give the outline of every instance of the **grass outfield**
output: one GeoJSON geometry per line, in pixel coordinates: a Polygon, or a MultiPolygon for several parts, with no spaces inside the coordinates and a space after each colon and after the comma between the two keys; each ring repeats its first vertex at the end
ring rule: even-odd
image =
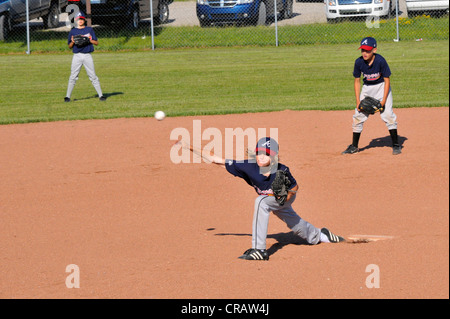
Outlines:
{"type": "MultiPolygon", "coordinates": [[[[144,51],[136,52],[94,53],[95,66],[104,92],[108,100],[101,103],[95,95],[95,91],[83,69],[72,96],[73,102],[65,104],[63,100],[66,92],[72,54],[0,55],[0,124],[63,120],[153,116],[155,110],[164,110],[168,116],[274,111],[287,109],[296,110],[314,109],[321,110],[354,109],[354,100],[352,70],[354,61],[358,56],[357,43],[349,44],[310,45],[283,47],[257,47],[144,51]]],[[[449,40],[431,41],[379,42],[379,53],[387,58],[393,73],[391,80],[394,96],[394,107],[449,106],[449,40]]]]}

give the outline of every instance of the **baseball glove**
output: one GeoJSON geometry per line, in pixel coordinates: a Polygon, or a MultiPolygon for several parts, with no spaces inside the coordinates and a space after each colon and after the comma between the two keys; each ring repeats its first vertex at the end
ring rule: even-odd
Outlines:
{"type": "Polygon", "coordinates": [[[368,114],[374,114],[377,112],[381,112],[381,114],[384,110],[379,100],[369,96],[366,96],[360,103],[358,107],[358,111],[368,114]]]}
{"type": "Polygon", "coordinates": [[[84,47],[90,44],[90,38],[82,35],[76,35],[72,37],[75,45],[80,48],[83,47],[84,47]]]}
{"type": "Polygon", "coordinates": [[[276,200],[282,207],[286,201],[289,187],[291,184],[286,172],[281,170],[277,170],[275,178],[271,185],[272,190],[276,200]]]}

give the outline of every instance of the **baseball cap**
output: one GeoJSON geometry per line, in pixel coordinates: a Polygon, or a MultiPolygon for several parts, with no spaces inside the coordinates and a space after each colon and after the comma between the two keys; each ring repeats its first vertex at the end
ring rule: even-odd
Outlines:
{"type": "Polygon", "coordinates": [[[371,50],[377,47],[377,43],[375,39],[372,37],[367,37],[363,39],[362,38],[359,49],[370,50],[371,50]]]}
{"type": "Polygon", "coordinates": [[[86,19],[83,13],[81,12],[80,12],[76,15],[75,19],[86,19]]]}
{"type": "Polygon", "coordinates": [[[257,153],[260,151],[264,151],[271,156],[273,156],[277,155],[279,150],[279,146],[276,140],[270,137],[264,137],[259,140],[256,147],[255,152],[257,153]]]}

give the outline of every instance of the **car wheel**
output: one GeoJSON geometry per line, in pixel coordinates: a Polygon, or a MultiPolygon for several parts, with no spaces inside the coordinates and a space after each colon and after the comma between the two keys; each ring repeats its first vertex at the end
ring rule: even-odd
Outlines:
{"type": "Polygon", "coordinates": [[[206,20],[199,20],[200,27],[204,28],[206,27],[210,27],[211,25],[211,21],[208,20],[204,21],[206,20]]]}
{"type": "Polygon", "coordinates": [[[339,22],[339,18],[333,19],[331,18],[327,18],[327,23],[332,24],[339,22]]]}
{"type": "Polygon", "coordinates": [[[261,2],[258,12],[258,17],[256,21],[256,25],[260,26],[261,25],[266,25],[267,21],[267,13],[266,6],[264,2],[261,2]]]}
{"type": "Polygon", "coordinates": [[[396,0],[391,0],[390,3],[390,13],[391,17],[395,17],[396,15],[396,11],[397,3],[395,4],[392,2],[396,0]]]}
{"type": "Polygon", "coordinates": [[[285,6],[286,6],[283,11],[283,15],[284,19],[288,19],[292,17],[293,15],[293,0],[286,0],[285,6]]]}
{"type": "Polygon", "coordinates": [[[0,41],[3,41],[7,39],[10,31],[11,29],[11,23],[8,15],[1,15],[0,18],[0,41]]]}
{"type": "Polygon", "coordinates": [[[134,7],[130,17],[129,24],[130,28],[135,29],[136,29],[139,27],[140,19],[139,12],[138,8],[134,7]]]}
{"type": "Polygon", "coordinates": [[[387,14],[384,18],[388,19],[392,19],[390,18],[395,17],[396,13],[395,12],[395,8],[393,4],[393,0],[389,1],[389,6],[387,14]]]}
{"type": "Polygon", "coordinates": [[[161,24],[164,24],[168,22],[169,18],[169,7],[167,3],[162,3],[160,4],[159,13],[159,19],[161,24]]]}
{"type": "Polygon", "coordinates": [[[48,15],[43,16],[44,28],[48,29],[49,28],[54,28],[58,27],[59,23],[59,12],[58,5],[55,3],[53,3],[50,8],[48,15]]]}

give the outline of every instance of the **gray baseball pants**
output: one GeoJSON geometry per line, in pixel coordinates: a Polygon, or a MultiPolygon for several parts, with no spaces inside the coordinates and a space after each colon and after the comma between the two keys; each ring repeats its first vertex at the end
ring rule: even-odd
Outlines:
{"type": "MultiPolygon", "coordinates": [[[[397,118],[393,111],[393,101],[392,92],[390,88],[387,98],[385,106],[385,110],[380,115],[381,118],[385,123],[388,129],[388,130],[397,129],[397,118]]],[[[373,85],[363,85],[360,95],[361,101],[365,96],[370,96],[377,99],[381,101],[383,98],[384,92],[384,88],[385,82],[379,84],[373,85]]],[[[361,133],[363,129],[364,122],[368,119],[368,115],[355,109],[355,112],[353,116],[353,123],[352,127],[354,133],[361,133]]]]}
{"type": "Polygon", "coordinates": [[[94,87],[99,97],[103,95],[98,77],[96,76],[93,59],[91,53],[77,53],[73,55],[71,67],[71,76],[70,74],[68,85],[66,97],[70,98],[73,90],[78,79],[78,76],[81,70],[81,67],[84,66],[88,76],[94,87]]]}
{"type": "Polygon", "coordinates": [[[294,234],[305,240],[310,244],[314,245],[319,243],[321,230],[312,225],[298,216],[292,207],[292,204],[295,200],[295,195],[287,202],[282,206],[279,205],[274,196],[261,195],[256,198],[254,211],[253,222],[252,248],[257,249],[266,249],[266,242],[268,227],[270,212],[272,212],[279,218],[284,221],[294,234]]]}

